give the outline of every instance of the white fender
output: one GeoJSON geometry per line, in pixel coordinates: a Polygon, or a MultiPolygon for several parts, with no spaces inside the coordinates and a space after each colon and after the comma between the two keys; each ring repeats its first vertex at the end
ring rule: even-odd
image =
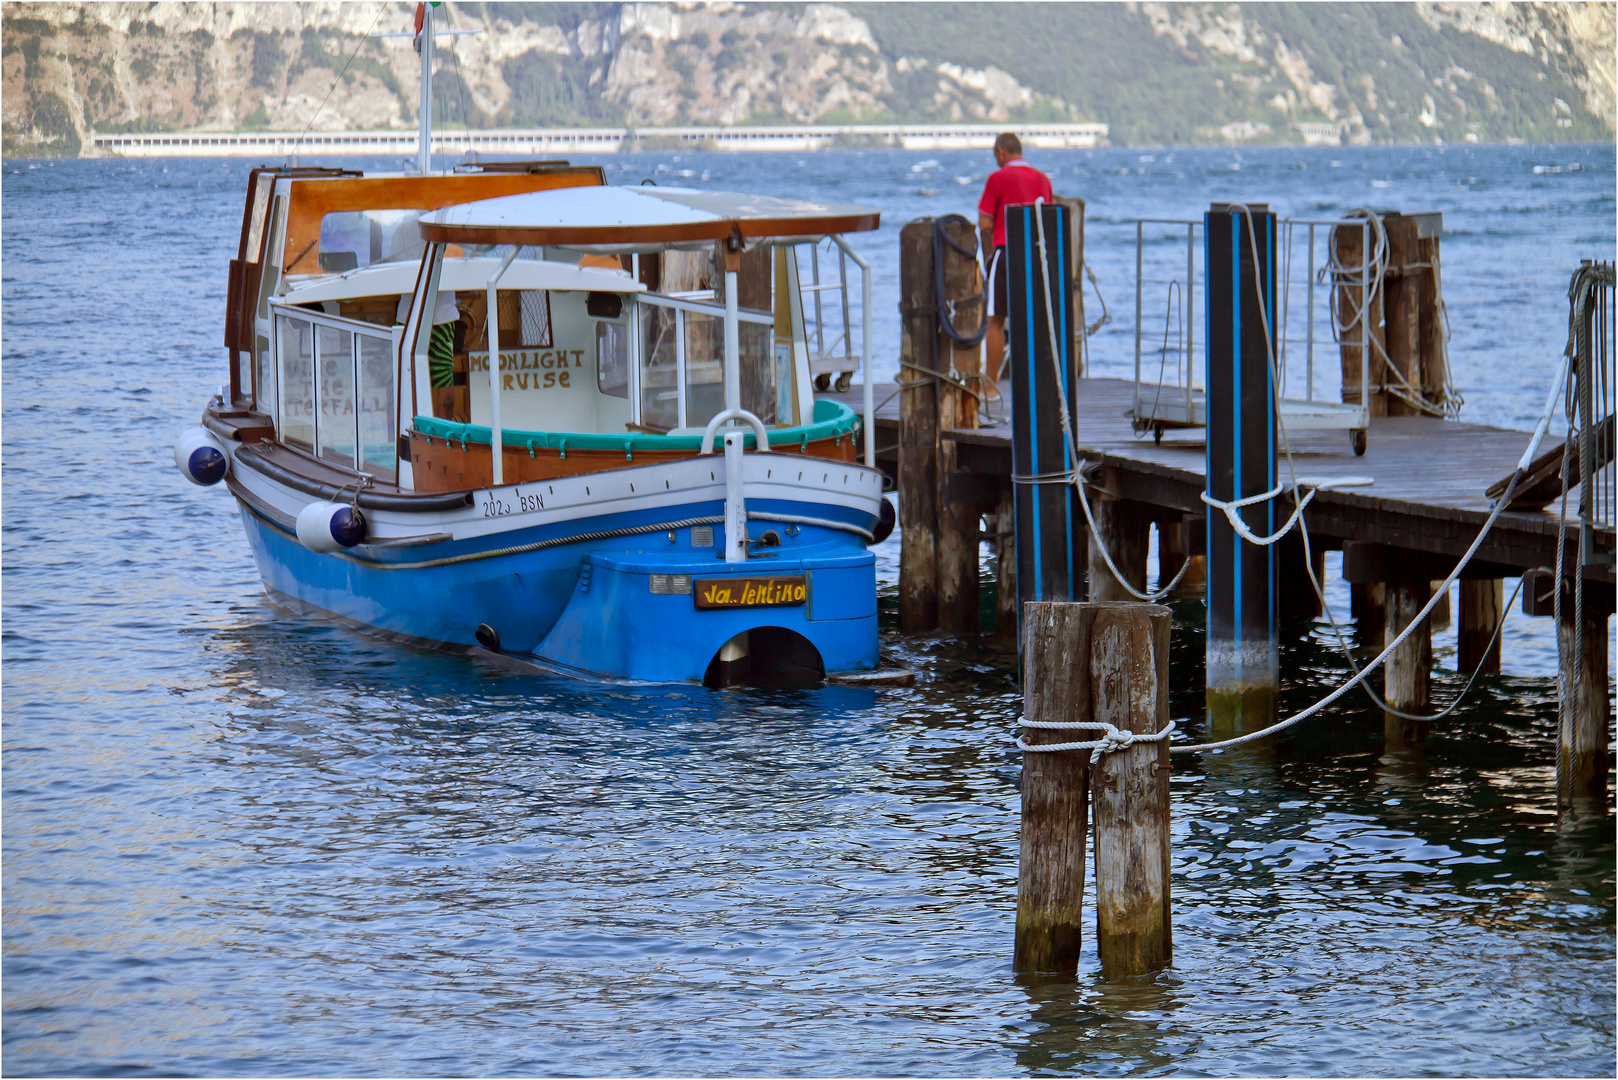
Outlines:
{"type": "Polygon", "coordinates": [[[200,486],[213,486],[229,473],[230,459],[227,447],[220,438],[205,428],[195,427],[182,432],[174,446],[174,459],[176,466],[191,483],[200,486]]]}
{"type": "Polygon", "coordinates": [[[347,503],[320,501],[305,506],[296,519],[296,536],[302,545],[315,552],[328,553],[352,547],[364,540],[366,533],[366,523],[363,513],[356,507],[347,503]]]}

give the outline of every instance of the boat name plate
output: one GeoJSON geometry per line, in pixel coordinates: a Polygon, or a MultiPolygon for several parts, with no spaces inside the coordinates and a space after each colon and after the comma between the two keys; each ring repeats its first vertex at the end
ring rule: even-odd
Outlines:
{"type": "Polygon", "coordinates": [[[698,610],[746,607],[790,606],[804,605],[807,595],[807,580],[804,574],[761,577],[731,577],[700,579],[694,582],[693,594],[695,606],[698,610]]]}

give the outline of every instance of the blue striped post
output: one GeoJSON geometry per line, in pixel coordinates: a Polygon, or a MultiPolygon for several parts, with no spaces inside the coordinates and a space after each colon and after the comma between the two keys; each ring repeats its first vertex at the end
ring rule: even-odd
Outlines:
{"type": "Polygon", "coordinates": [[[1028,601],[1083,601],[1083,572],[1087,556],[1084,520],[1071,485],[1060,480],[1077,466],[1073,447],[1067,444],[1060,414],[1064,393],[1069,409],[1069,430],[1077,437],[1076,401],[1076,360],[1072,351],[1073,329],[1072,268],[1068,266],[1072,223],[1069,208],[1059,205],[1017,205],[1006,208],[1008,291],[1007,333],[1011,351],[1013,454],[1018,610],[1028,601]],[[1052,359],[1053,338],[1047,316],[1047,285],[1055,321],[1055,363],[1052,359]],[[1040,249],[1038,213],[1042,217],[1045,245],[1040,249]]]}
{"type": "MultiPolygon", "coordinates": [[[[1262,205],[1215,204],[1205,216],[1207,385],[1206,482],[1210,497],[1226,502],[1263,494],[1277,485],[1276,394],[1271,357],[1278,349],[1275,296],[1276,216],[1262,205]]],[[[1225,731],[1263,727],[1275,721],[1278,686],[1276,568],[1274,545],[1262,546],[1242,540],[1221,510],[1211,506],[1207,514],[1206,694],[1210,726],[1225,731]]],[[[1281,518],[1273,498],[1238,511],[1247,528],[1262,537],[1273,533],[1281,518]]]]}

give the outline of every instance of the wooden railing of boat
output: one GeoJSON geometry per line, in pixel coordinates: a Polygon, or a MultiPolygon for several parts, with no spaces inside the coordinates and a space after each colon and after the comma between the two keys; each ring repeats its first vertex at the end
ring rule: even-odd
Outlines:
{"type": "MultiPolygon", "coordinates": [[[[690,449],[668,450],[657,448],[655,435],[642,440],[627,440],[622,448],[530,447],[508,443],[503,446],[503,483],[511,484],[546,480],[695,457],[698,451],[690,449]]],[[[489,444],[410,432],[409,458],[417,491],[448,491],[486,487],[492,485],[492,456],[489,444]]],[[[853,463],[858,461],[857,429],[837,435],[800,443],[771,445],[772,452],[853,463]]]]}

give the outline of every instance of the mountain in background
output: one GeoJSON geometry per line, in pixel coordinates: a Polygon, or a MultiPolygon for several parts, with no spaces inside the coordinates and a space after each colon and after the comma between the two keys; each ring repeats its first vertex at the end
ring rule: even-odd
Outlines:
{"type": "MultiPolygon", "coordinates": [[[[1614,138],[1615,23],[1612,3],[1423,3],[1408,4],[628,3],[447,3],[440,16],[450,26],[484,33],[444,39],[434,83],[435,124],[449,128],[772,123],[1098,121],[1108,123],[1114,145],[1276,143],[1335,137],[1350,143],[1497,141],[1606,141],[1614,138]]],[[[0,8],[0,130],[7,155],[78,155],[93,132],[406,129],[414,127],[419,63],[408,38],[367,36],[411,27],[410,3],[9,3],[0,8]]]]}

